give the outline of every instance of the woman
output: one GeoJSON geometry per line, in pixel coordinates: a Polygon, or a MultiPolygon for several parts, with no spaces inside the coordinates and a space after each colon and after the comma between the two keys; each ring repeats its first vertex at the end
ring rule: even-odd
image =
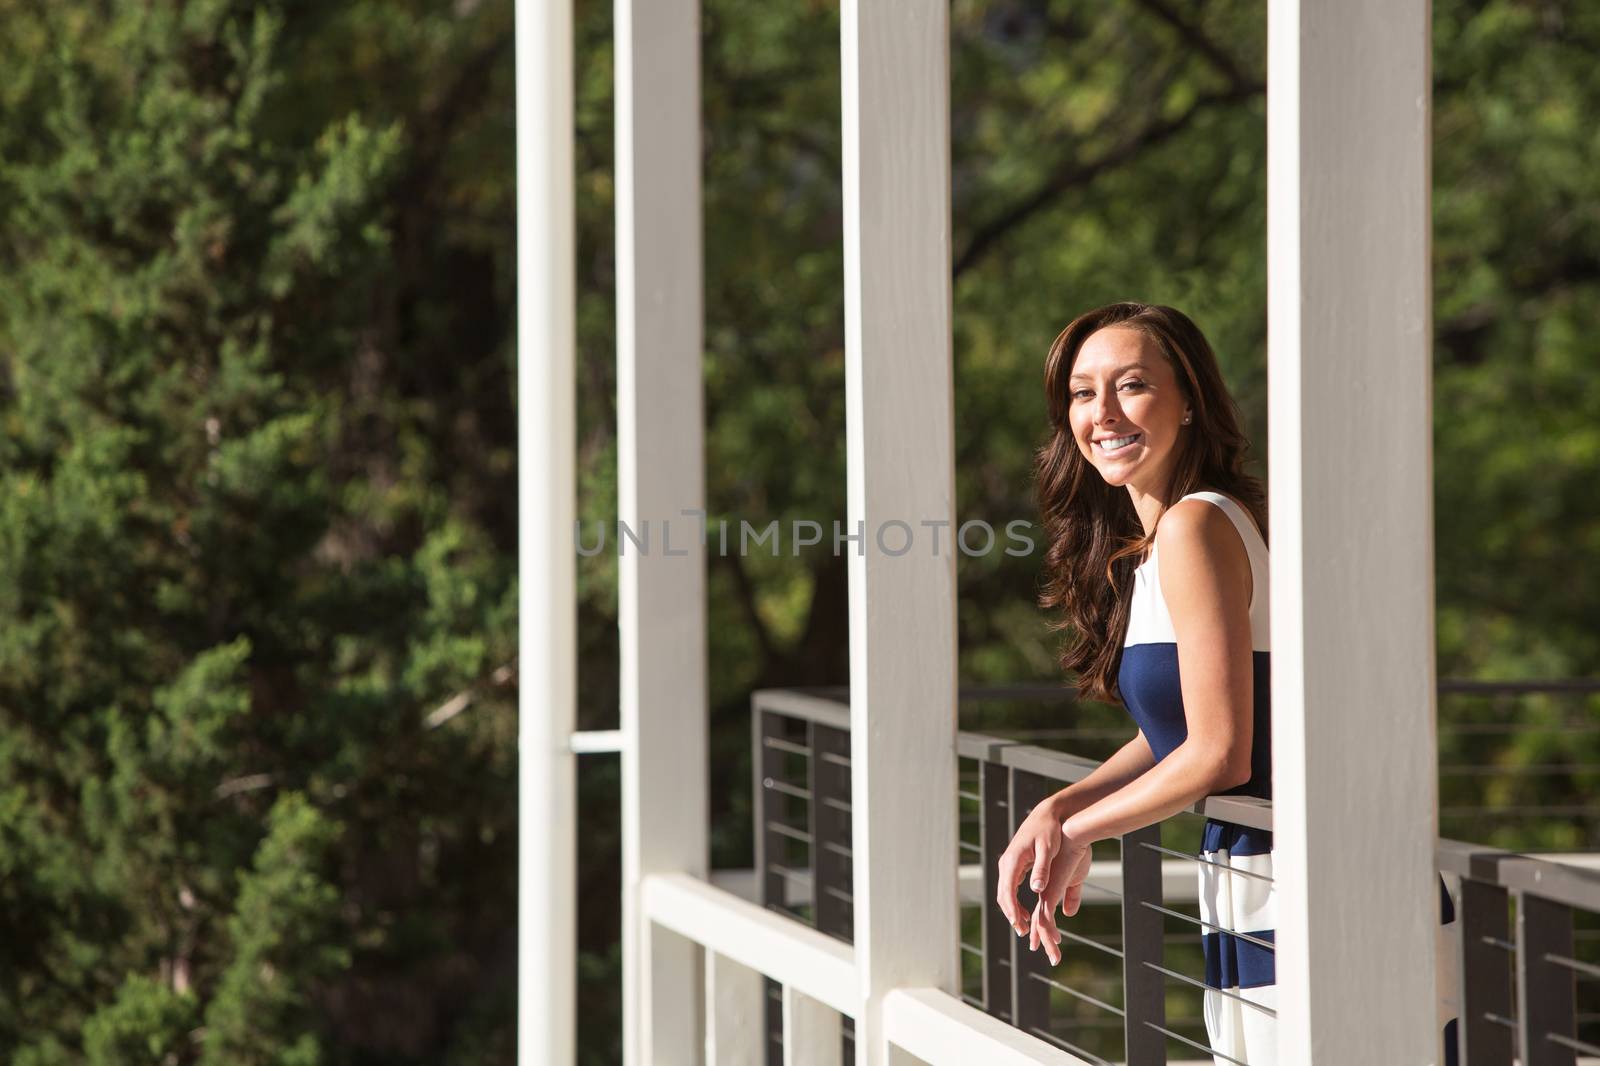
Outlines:
{"type": "MultiPolygon", "coordinates": [[[[1080,315],[1058,335],[1047,356],[1045,380],[1053,439],[1038,453],[1037,488],[1048,541],[1043,608],[1062,611],[1074,635],[1060,658],[1086,698],[1125,704],[1139,728],[1137,735],[1086,778],[1055,793],[1029,812],[1000,860],[998,903],[1013,927],[1055,964],[1062,960],[1054,910],[1078,911],[1093,844],[1161,821],[1214,794],[1271,797],[1268,572],[1264,488],[1245,468],[1249,445],[1211,348],[1193,321],[1171,307],[1120,302],[1080,315]],[[1018,904],[1016,888],[1029,868],[1037,901],[1030,915],[1018,904]]],[[[1280,1061],[1275,1030],[1274,912],[1271,833],[1206,819],[1198,868],[1205,978],[1204,1019],[1216,1061],[1265,1066],[1280,1061]]],[[[1447,1063],[1454,1060],[1454,1022],[1444,1030],[1447,1063]]],[[[1445,921],[1454,918],[1440,882],[1445,921]]]]}
{"type": "MultiPolygon", "coordinates": [[[[1259,480],[1244,472],[1248,443],[1208,342],[1189,318],[1169,307],[1120,302],[1079,316],[1057,337],[1046,360],[1045,383],[1054,437],[1038,455],[1038,493],[1048,541],[1043,608],[1064,610],[1075,636],[1061,657],[1086,698],[1126,704],[1140,731],[1091,775],[1051,796],[1027,815],[1000,861],[1000,906],[1015,929],[1057,964],[1061,955],[1053,911],[1076,914],[1094,841],[1116,837],[1165,819],[1216,793],[1267,796],[1270,782],[1267,557],[1264,493],[1259,480]],[[1030,917],[1017,904],[1016,887],[1029,865],[1038,900],[1030,917]]],[[[1207,819],[1204,832],[1200,893],[1208,985],[1232,993],[1205,992],[1205,1018],[1213,1050],[1257,1066],[1273,1061],[1272,1016],[1241,1001],[1273,1009],[1271,834],[1207,819]],[[1229,877],[1228,866],[1259,876],[1229,877]]]]}

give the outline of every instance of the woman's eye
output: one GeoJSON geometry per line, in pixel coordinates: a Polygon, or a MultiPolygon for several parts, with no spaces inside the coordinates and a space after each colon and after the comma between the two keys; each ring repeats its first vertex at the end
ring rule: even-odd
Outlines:
{"type": "Polygon", "coordinates": [[[1077,390],[1071,394],[1074,399],[1081,397],[1088,394],[1090,390],[1077,390]]]}
{"type": "Polygon", "coordinates": [[[1140,381],[1135,380],[1135,381],[1126,382],[1125,385],[1140,388],[1144,387],[1144,383],[1140,381]]]}

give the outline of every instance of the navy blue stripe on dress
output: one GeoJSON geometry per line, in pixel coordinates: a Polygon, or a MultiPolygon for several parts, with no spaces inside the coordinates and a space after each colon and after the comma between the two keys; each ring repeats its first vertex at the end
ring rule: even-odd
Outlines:
{"type": "MultiPolygon", "coordinates": [[[[1275,928],[1247,929],[1231,932],[1208,930],[1203,933],[1203,952],[1205,960],[1205,982],[1209,987],[1221,989],[1252,988],[1275,984],[1275,955],[1274,950],[1254,941],[1275,942],[1275,928]],[[1246,933],[1250,939],[1239,936],[1235,932],[1246,933]]],[[[1213,859],[1225,852],[1230,860],[1250,856],[1270,856],[1272,849],[1272,836],[1270,832],[1207,818],[1203,828],[1201,848],[1202,855],[1213,859]]],[[[1237,875],[1234,880],[1240,880],[1245,875],[1237,875]]],[[[1215,924],[1228,924],[1220,920],[1215,924]]]]}

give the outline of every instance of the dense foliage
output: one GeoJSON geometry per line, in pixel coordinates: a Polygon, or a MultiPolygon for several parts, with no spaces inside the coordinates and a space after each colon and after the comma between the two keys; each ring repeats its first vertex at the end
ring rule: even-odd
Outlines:
{"type": "Polygon", "coordinates": [[[0,922],[0,1058],[17,1064],[479,1062],[508,1056],[514,981],[514,704],[507,690],[515,644],[514,497],[509,246],[500,226],[510,200],[509,11],[435,12],[429,4],[196,3],[0,5],[0,231],[0,356],[0,922]],[[477,703],[432,729],[428,715],[460,692],[477,703]]]}
{"type": "MultiPolygon", "coordinates": [[[[0,0],[0,624],[0,1058],[19,1063],[509,1063],[514,995],[515,613],[513,78],[510,0],[156,0],[141,4],[0,0]]],[[[953,0],[951,48],[959,519],[1033,519],[1028,463],[1044,422],[1039,370],[1048,341],[1080,309],[1121,297],[1176,304],[1207,330],[1261,452],[1265,452],[1265,4],[1184,0],[953,0]]],[[[1600,660],[1600,607],[1581,575],[1600,558],[1600,390],[1595,389],[1600,203],[1592,115],[1600,111],[1600,11],[1559,0],[1435,0],[1436,493],[1441,677],[1593,676],[1600,660]]],[[[713,519],[828,523],[844,514],[842,285],[837,4],[824,0],[758,4],[703,0],[708,505],[713,519]]],[[[714,862],[749,862],[747,692],[759,685],[838,683],[846,677],[845,560],[827,552],[711,557],[714,862]]],[[[611,4],[577,4],[581,514],[615,518],[611,4]]],[[[1443,761],[1491,763],[1489,775],[1443,778],[1446,808],[1582,802],[1600,783],[1592,703],[1535,697],[1502,704],[1451,697],[1443,712],[1491,731],[1445,735],[1443,761]],[[1564,727],[1502,736],[1491,727],[1515,720],[1564,727]]],[[[995,553],[960,561],[962,680],[1052,679],[1054,648],[1033,604],[1038,560],[995,553]]],[[[616,765],[587,756],[582,776],[583,1061],[616,1061],[616,765]]],[[[615,559],[581,560],[581,724],[606,728],[616,719],[615,559]]],[[[1501,842],[1594,847],[1593,820],[1449,822],[1501,842]]],[[[1056,707],[1010,723],[1058,722],[1056,707]]]]}

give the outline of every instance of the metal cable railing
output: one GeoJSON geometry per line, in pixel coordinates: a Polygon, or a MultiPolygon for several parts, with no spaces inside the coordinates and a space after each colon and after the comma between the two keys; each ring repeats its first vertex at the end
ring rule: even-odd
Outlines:
{"type": "MultiPolygon", "coordinates": [[[[1043,798],[1094,770],[1096,761],[1002,737],[962,731],[958,736],[962,918],[960,951],[964,1001],[1089,1062],[1166,1063],[1170,1048],[1185,1058],[1211,1054],[1199,1006],[1205,993],[1219,995],[1276,1024],[1276,1011],[1239,990],[1216,988],[1199,977],[1201,933],[1221,930],[1262,951],[1273,951],[1273,941],[1206,920],[1196,907],[1196,873],[1207,867],[1248,880],[1271,881],[1266,875],[1213,862],[1196,853],[1198,815],[1270,832],[1270,803],[1237,797],[1213,797],[1191,812],[1125,836],[1117,861],[1096,864],[1072,930],[1061,928],[1063,944],[1084,947],[1056,968],[1015,934],[995,905],[997,861],[1023,814],[1043,798]]],[[[1548,861],[1441,840],[1440,871],[1460,884],[1462,1039],[1470,1064],[1508,1062],[1512,1047],[1526,1066],[1570,1066],[1578,1055],[1598,1055],[1600,1011],[1576,1009],[1574,989],[1587,982],[1600,992],[1600,874],[1548,861]],[[1516,907],[1516,936],[1511,935],[1510,906],[1516,907]]],[[[848,942],[852,935],[849,716],[845,689],[759,691],[752,700],[758,881],[762,903],[848,942]]],[[[769,1062],[781,1064],[781,1005],[774,999],[768,1007],[769,1062]]],[[[847,1018],[840,1061],[854,1061],[847,1018]]],[[[979,689],[984,699],[1002,699],[1006,689],[979,689]]]]}

